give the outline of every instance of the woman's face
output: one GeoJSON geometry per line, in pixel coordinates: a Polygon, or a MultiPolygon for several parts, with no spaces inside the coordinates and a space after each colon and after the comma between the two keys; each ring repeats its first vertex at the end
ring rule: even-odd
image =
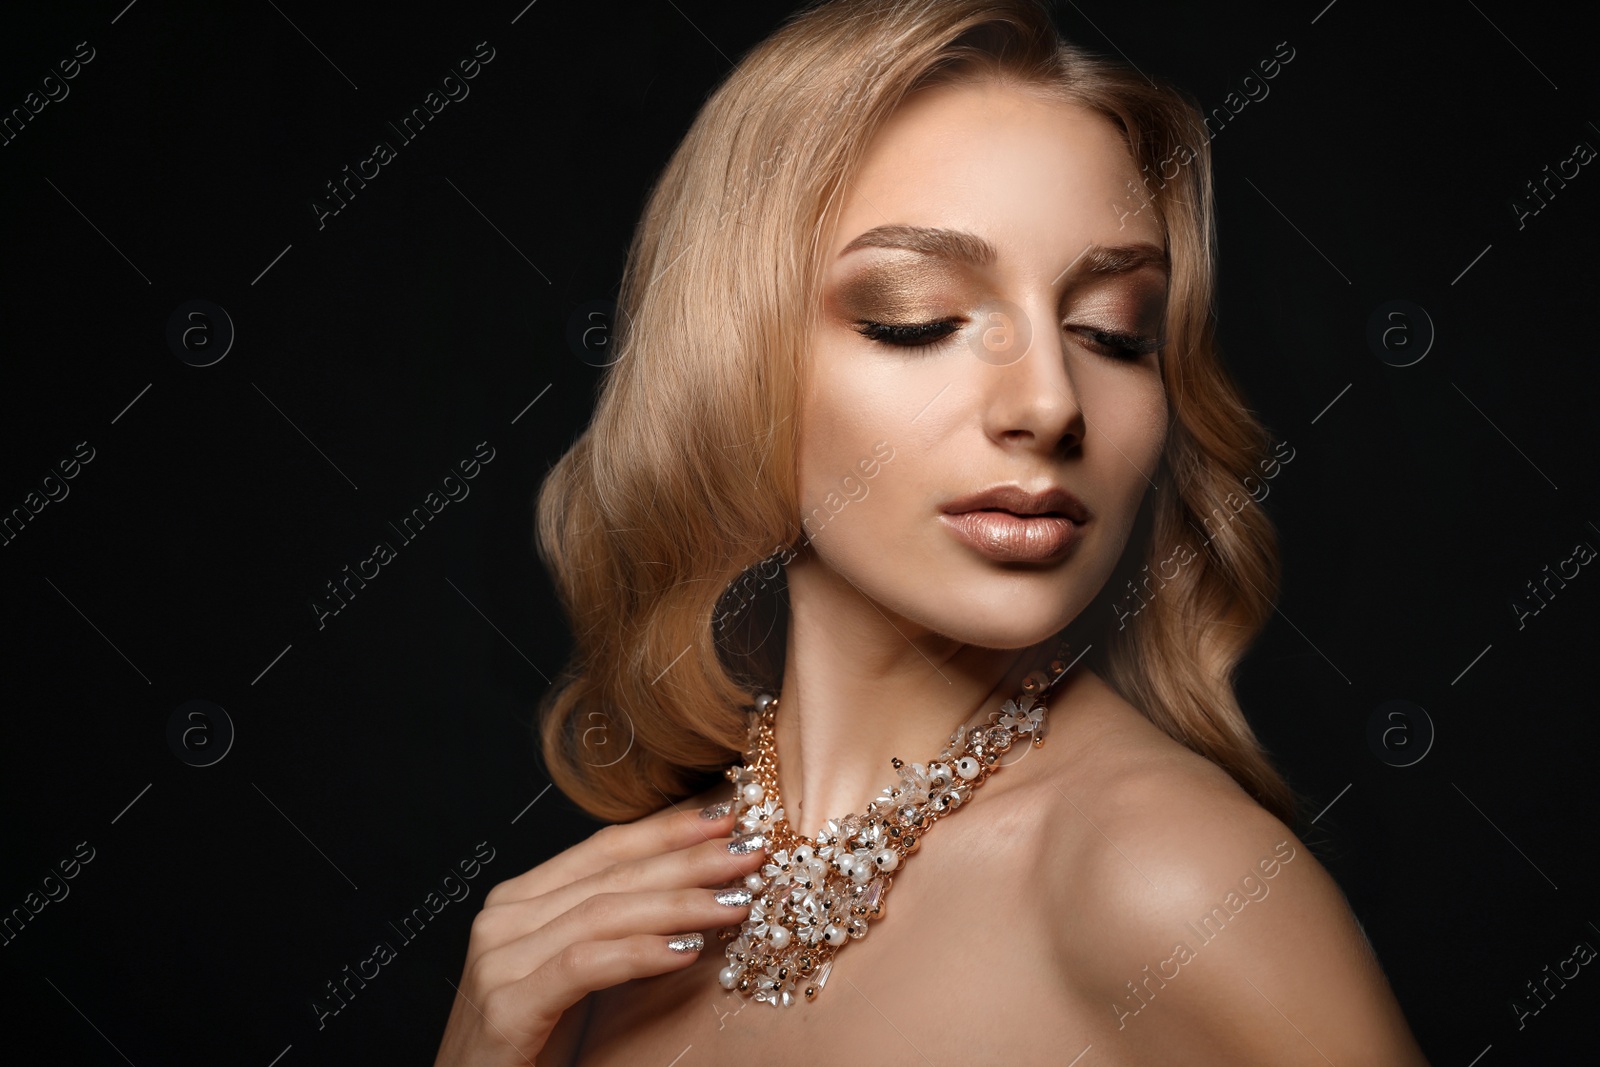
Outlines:
{"type": "Polygon", "coordinates": [[[1093,112],[987,84],[936,87],[914,95],[876,136],[846,196],[824,267],[822,314],[810,353],[809,387],[801,409],[799,475],[804,529],[821,564],[845,578],[886,612],[963,642],[994,648],[1021,648],[1041,642],[1070,622],[1103,586],[1122,552],[1163,450],[1167,412],[1157,352],[1165,322],[1167,274],[1162,227],[1129,188],[1145,188],[1113,125],[1093,112]],[[1063,490],[1073,497],[974,499],[974,494],[1008,486],[1029,496],[1063,490]]]}

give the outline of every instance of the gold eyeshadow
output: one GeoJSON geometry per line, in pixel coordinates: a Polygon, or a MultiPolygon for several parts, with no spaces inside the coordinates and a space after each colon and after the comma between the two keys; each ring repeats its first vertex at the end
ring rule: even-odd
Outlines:
{"type": "Polygon", "coordinates": [[[854,320],[903,322],[921,318],[946,316],[961,310],[951,298],[961,291],[950,270],[941,268],[936,262],[919,262],[874,264],[857,270],[835,288],[833,298],[841,314],[854,320]]]}
{"type": "Polygon", "coordinates": [[[1095,286],[1066,302],[1063,318],[1076,323],[1114,324],[1117,329],[1159,336],[1164,329],[1167,300],[1167,289],[1164,283],[1154,282],[1131,284],[1125,283],[1095,286]]]}
{"type": "MultiPolygon", "coordinates": [[[[855,269],[829,290],[829,302],[836,314],[848,321],[909,324],[960,316],[991,294],[975,288],[961,269],[929,256],[874,262],[855,269]]],[[[1102,328],[1158,335],[1164,330],[1167,295],[1166,276],[1147,271],[1113,275],[1088,275],[1067,289],[1062,305],[1063,319],[1102,328]]]]}

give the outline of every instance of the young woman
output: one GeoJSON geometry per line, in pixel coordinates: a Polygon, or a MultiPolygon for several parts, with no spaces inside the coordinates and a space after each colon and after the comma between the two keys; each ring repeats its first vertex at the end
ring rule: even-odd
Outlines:
{"type": "Polygon", "coordinates": [[[555,782],[588,812],[619,823],[492,890],[476,922],[438,1065],[748,1063],[1416,1064],[1424,1061],[1359,927],[1331,879],[1291,831],[1293,797],[1258,745],[1231,691],[1231,671],[1270,613],[1278,573],[1273,526],[1249,492],[1281,457],[1218,363],[1212,336],[1213,228],[1207,142],[1198,112],[1177,93],[1060,41],[1044,8],[1028,0],[841,0],[806,9],[751,52],[708,101],[651,195],[626,263],[619,346],[590,427],[551,472],[539,499],[539,540],[573,626],[577,654],[545,707],[545,756],[555,782]]]}

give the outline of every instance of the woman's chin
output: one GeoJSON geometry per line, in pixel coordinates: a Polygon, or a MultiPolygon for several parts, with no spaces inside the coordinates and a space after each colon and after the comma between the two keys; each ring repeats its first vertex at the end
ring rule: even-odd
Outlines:
{"type": "Polygon", "coordinates": [[[936,617],[920,620],[927,628],[964,644],[999,650],[1022,650],[1053,640],[1071,620],[1071,613],[1063,612],[1060,602],[1043,605],[1036,611],[1018,610],[1016,604],[976,605],[971,601],[958,601],[952,598],[952,602],[959,605],[959,611],[952,612],[946,604],[936,617]]]}

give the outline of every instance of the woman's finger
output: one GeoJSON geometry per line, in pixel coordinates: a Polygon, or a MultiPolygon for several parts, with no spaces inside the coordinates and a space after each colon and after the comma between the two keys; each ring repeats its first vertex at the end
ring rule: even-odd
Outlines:
{"type": "Polygon", "coordinates": [[[686,931],[712,930],[739,923],[748,915],[752,894],[742,887],[720,890],[695,887],[642,892],[610,892],[593,894],[547,923],[486,952],[475,961],[474,983],[480,987],[496,987],[513,983],[541,967],[570,944],[591,941],[612,941],[638,934],[666,937],[686,931]]]}
{"type": "Polygon", "coordinates": [[[536,1033],[542,1042],[567,1007],[594,991],[639,978],[650,977],[687,967],[700,957],[708,940],[703,931],[686,931],[678,938],[654,934],[637,934],[613,940],[570,943],[528,975],[487,995],[482,1010],[490,1023],[500,1027],[536,1033]]]}
{"type": "Polygon", "coordinates": [[[607,825],[585,840],[524,873],[493,886],[484,900],[486,905],[529,899],[589,876],[612,865],[680,849],[729,834],[735,823],[730,809],[714,819],[701,817],[705,806],[729,795],[727,786],[667,806],[635,822],[607,825]]]}
{"type": "Polygon", "coordinates": [[[766,857],[760,847],[734,855],[727,846],[734,838],[723,837],[675,851],[609,867],[537,897],[520,900],[504,899],[502,903],[486,904],[473,921],[469,944],[469,956],[474,958],[544,927],[596,895],[642,893],[716,886],[742,879],[760,868],[766,857]]]}

